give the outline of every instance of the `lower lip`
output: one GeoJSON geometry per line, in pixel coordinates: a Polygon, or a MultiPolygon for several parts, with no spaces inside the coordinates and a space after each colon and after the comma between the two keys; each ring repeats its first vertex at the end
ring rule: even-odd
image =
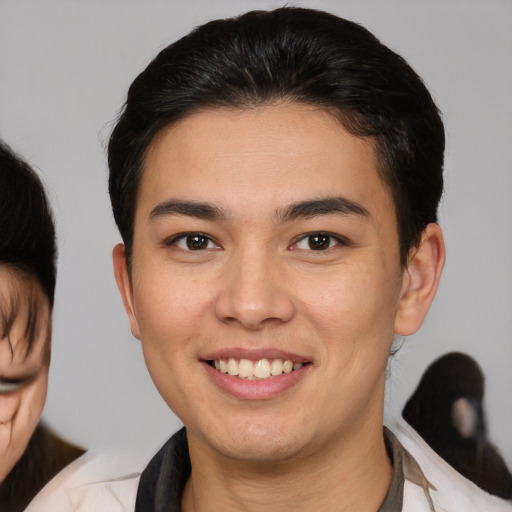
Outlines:
{"type": "Polygon", "coordinates": [[[240,399],[249,400],[262,400],[274,397],[284,392],[299,382],[307,373],[311,365],[309,364],[303,366],[298,370],[261,380],[253,380],[243,379],[223,373],[215,369],[207,363],[203,361],[203,365],[215,384],[228,394],[240,399]]]}

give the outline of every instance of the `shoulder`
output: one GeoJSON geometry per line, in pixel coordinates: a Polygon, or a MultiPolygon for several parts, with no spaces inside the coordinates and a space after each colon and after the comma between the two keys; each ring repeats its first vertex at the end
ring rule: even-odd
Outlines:
{"type": "Polygon", "coordinates": [[[34,433],[32,438],[37,446],[37,450],[45,459],[49,459],[54,466],[60,470],[73,461],[85,453],[84,449],[68,442],[60,437],[52,430],[43,423],[40,423],[34,433]]]}
{"type": "Polygon", "coordinates": [[[43,424],[39,424],[35,430],[22,456],[17,462],[4,481],[0,485],[0,508],[8,510],[23,510],[39,491],[60,471],[83,454],[84,450],[63,440],[43,424]]]}
{"type": "Polygon", "coordinates": [[[128,454],[114,452],[87,452],[68,466],[50,481],[29,505],[25,512],[94,512],[101,510],[112,512],[124,512],[133,510],[136,496],[140,473],[140,463],[128,454]]]}
{"type": "MultiPolygon", "coordinates": [[[[401,420],[392,423],[389,427],[406,450],[412,455],[419,465],[430,485],[430,493],[436,510],[447,512],[498,512],[512,512],[512,505],[501,499],[490,495],[462,476],[432,450],[413,428],[401,420]]],[[[414,502],[414,497],[416,490],[414,485],[407,482],[405,495],[404,510],[410,510],[407,506],[409,499],[411,507],[414,502]]]]}

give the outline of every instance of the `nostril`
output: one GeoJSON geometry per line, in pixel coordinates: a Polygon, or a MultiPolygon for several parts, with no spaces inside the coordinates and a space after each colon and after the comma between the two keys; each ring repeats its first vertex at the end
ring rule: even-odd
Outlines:
{"type": "Polygon", "coordinates": [[[293,316],[294,311],[293,304],[283,308],[280,304],[270,303],[263,303],[248,302],[244,303],[238,302],[227,305],[220,300],[214,306],[215,316],[222,322],[226,324],[239,324],[250,330],[259,330],[274,324],[278,324],[288,322],[293,316]]]}

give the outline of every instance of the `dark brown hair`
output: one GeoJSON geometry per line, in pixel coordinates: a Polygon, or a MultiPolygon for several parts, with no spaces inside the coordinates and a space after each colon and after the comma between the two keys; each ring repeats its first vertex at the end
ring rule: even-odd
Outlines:
{"type": "Polygon", "coordinates": [[[406,264],[409,249],[418,243],[426,224],[437,221],[437,209],[443,188],[444,127],[438,109],[421,79],[401,57],[379,42],[377,38],[360,25],[321,11],[298,8],[280,8],[270,12],[254,11],[235,18],[209,22],[161,51],[131,85],[125,105],[109,142],[110,194],[115,219],[125,243],[127,259],[130,264],[136,201],[147,147],[160,130],[194,112],[209,107],[248,108],[284,100],[314,105],[334,113],[349,132],[357,136],[372,138],[376,144],[381,176],[390,188],[395,204],[399,234],[401,263],[406,264]]]}
{"type": "Polygon", "coordinates": [[[25,332],[29,352],[33,344],[40,320],[39,315],[42,310],[40,301],[42,296],[46,296],[51,310],[53,305],[56,277],[56,245],[54,221],[44,187],[40,179],[27,163],[13,153],[11,149],[0,141],[0,264],[10,275],[9,282],[5,284],[6,288],[0,295],[0,340],[9,340],[9,334],[14,321],[21,310],[26,306],[26,325],[25,332]]]}

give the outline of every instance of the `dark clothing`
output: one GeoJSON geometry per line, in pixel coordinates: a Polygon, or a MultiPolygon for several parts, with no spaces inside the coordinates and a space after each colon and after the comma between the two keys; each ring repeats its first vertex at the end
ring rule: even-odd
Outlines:
{"type": "Polygon", "coordinates": [[[465,439],[456,433],[447,432],[442,436],[429,436],[419,429],[418,431],[429,445],[445,460],[461,474],[489,493],[504,499],[512,499],[512,476],[505,462],[496,448],[485,439],[465,439]]]}
{"type": "Polygon", "coordinates": [[[39,491],[61,470],[71,462],[84,453],[83,449],[69,444],[58,437],[43,425],[38,425],[23,455],[0,485],[0,512],[22,512],[39,491]]]}
{"type": "Polygon", "coordinates": [[[181,512],[181,496],[191,472],[191,466],[188,449],[186,430],[182,428],[172,436],[162,448],[156,454],[142,473],[138,487],[135,512],[181,512]]]}
{"type": "MultiPolygon", "coordinates": [[[[135,512],[181,512],[181,496],[191,472],[191,464],[188,451],[186,432],[184,428],[170,438],[168,442],[161,448],[142,473],[138,488],[135,512]]],[[[393,465],[393,472],[391,484],[385,499],[377,512],[398,512],[402,511],[405,477],[424,487],[427,498],[431,504],[427,483],[417,463],[389,430],[385,428],[384,433],[387,451],[393,465]]]]}

